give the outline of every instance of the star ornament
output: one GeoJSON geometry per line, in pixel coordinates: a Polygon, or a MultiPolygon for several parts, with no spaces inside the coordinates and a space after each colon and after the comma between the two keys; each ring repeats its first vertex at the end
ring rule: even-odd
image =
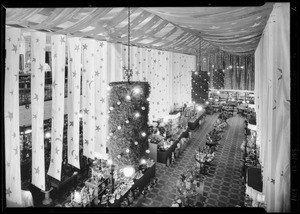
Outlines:
{"type": "Polygon", "coordinates": [[[38,102],[39,97],[38,99],[38,94],[35,93],[35,97],[32,99],[36,99],[38,102]]]}
{"type": "Polygon", "coordinates": [[[39,174],[40,170],[38,166],[37,168],[34,168],[35,172],[35,174],[39,174]]]}
{"type": "Polygon", "coordinates": [[[14,45],[13,43],[13,47],[12,51],[15,51],[16,54],[17,51],[17,45],[14,45]]]}
{"type": "Polygon", "coordinates": [[[5,117],[8,117],[10,120],[10,122],[13,118],[13,113],[12,112],[8,112],[8,116],[5,117]]]}
{"type": "Polygon", "coordinates": [[[87,44],[84,44],[83,46],[83,50],[87,50],[87,46],[88,48],[87,44]]]}
{"type": "Polygon", "coordinates": [[[13,192],[9,189],[11,188],[9,186],[6,190],[6,194],[7,194],[9,198],[11,196],[9,195],[13,192]]]}

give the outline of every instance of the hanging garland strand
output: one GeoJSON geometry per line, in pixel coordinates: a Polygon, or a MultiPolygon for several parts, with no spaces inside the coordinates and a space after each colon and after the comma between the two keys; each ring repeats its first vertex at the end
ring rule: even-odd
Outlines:
{"type": "Polygon", "coordinates": [[[132,74],[132,69],[130,69],[130,7],[128,7],[128,65],[127,70],[125,67],[125,75],[127,76],[128,84],[130,81],[131,76],[132,78],[133,72],[132,74]]]}

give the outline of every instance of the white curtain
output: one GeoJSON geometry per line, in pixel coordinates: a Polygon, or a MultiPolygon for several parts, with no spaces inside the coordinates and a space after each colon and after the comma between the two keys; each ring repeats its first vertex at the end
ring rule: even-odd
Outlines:
{"type": "Polygon", "coordinates": [[[44,70],[46,69],[45,58],[46,34],[41,32],[32,32],[31,35],[31,101],[32,123],[32,184],[41,189],[41,190],[45,190],[45,174],[44,141],[44,90],[45,74],[44,70]]]}
{"type": "Polygon", "coordinates": [[[255,101],[257,116],[258,135],[260,147],[260,158],[263,168],[263,194],[264,192],[268,212],[290,212],[290,17],[289,13],[290,7],[290,3],[276,3],[263,33],[255,54],[255,101]]]}
{"type": "Polygon", "coordinates": [[[82,60],[83,58],[82,65],[82,93],[83,99],[82,97],[83,129],[83,155],[94,160],[95,154],[94,155],[95,148],[95,92],[95,51],[96,45],[96,41],[92,39],[82,39],[82,53],[83,51],[82,60]]]}
{"type": "Polygon", "coordinates": [[[6,51],[5,70],[5,80],[4,107],[5,129],[5,177],[5,185],[6,203],[7,207],[12,207],[21,206],[22,203],[21,194],[20,161],[20,147],[19,114],[19,42],[21,34],[20,29],[12,28],[6,28],[5,47],[6,51]]]}
{"type": "MultiPolygon", "coordinates": [[[[95,113],[96,117],[95,124],[95,149],[96,153],[95,155],[97,158],[106,159],[106,148],[107,126],[107,101],[108,83],[108,79],[112,75],[111,79],[112,77],[114,80],[116,72],[115,71],[118,67],[119,60],[113,62],[117,63],[112,65],[112,72],[108,73],[108,63],[109,65],[108,59],[110,59],[110,55],[108,53],[108,42],[98,41],[97,40],[96,45],[97,48],[95,54],[95,83],[96,81],[95,88],[95,113]]],[[[118,54],[114,54],[115,56],[118,54]]]]}
{"type": "MultiPolygon", "coordinates": [[[[196,65],[196,58],[195,56],[169,52],[152,49],[134,47],[130,47],[130,66],[133,71],[132,81],[148,81],[151,87],[150,96],[150,102],[149,121],[152,122],[169,114],[174,108],[174,104],[179,107],[180,106],[187,102],[191,102],[191,70],[195,69],[196,65]]],[[[127,51],[128,47],[123,45],[122,52],[122,62],[127,68],[128,60],[127,51]]],[[[124,75],[125,80],[127,80],[124,75]]]]}
{"type": "Polygon", "coordinates": [[[55,35],[51,36],[52,48],[52,53],[51,51],[52,59],[52,112],[51,145],[51,157],[49,169],[47,174],[60,181],[61,179],[62,158],[63,142],[64,115],[64,93],[65,73],[66,51],[66,35],[55,35]]]}
{"type": "Polygon", "coordinates": [[[80,169],[79,152],[79,125],[80,117],[79,119],[80,107],[80,93],[81,81],[80,83],[81,75],[81,43],[80,38],[67,38],[68,46],[68,104],[67,102],[68,115],[68,163],[79,169],[80,169]]]}

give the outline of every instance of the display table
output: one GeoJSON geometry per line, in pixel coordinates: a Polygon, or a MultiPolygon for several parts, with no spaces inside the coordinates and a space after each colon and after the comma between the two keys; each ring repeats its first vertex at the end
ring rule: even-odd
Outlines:
{"type": "Polygon", "coordinates": [[[237,109],[237,113],[245,117],[249,114],[248,113],[249,109],[245,107],[238,106],[237,109]]]}
{"type": "Polygon", "coordinates": [[[222,111],[224,111],[232,115],[233,115],[234,109],[232,106],[228,105],[229,106],[224,106],[222,107],[222,111]]]}
{"type": "Polygon", "coordinates": [[[141,191],[140,192],[150,183],[151,179],[155,177],[156,168],[156,164],[155,163],[145,171],[142,177],[135,181],[132,187],[123,195],[112,204],[109,204],[109,207],[120,207],[122,202],[126,199],[130,191],[134,192],[133,191],[137,188],[141,191]]]}
{"type": "Polygon", "coordinates": [[[192,130],[196,129],[199,125],[199,121],[203,119],[206,115],[206,111],[205,110],[203,111],[196,116],[198,117],[191,119],[188,123],[188,127],[192,130]]]}
{"type": "Polygon", "coordinates": [[[157,150],[157,162],[165,164],[167,164],[167,161],[170,160],[171,162],[172,158],[172,154],[175,150],[177,146],[177,145],[182,137],[185,137],[188,133],[189,129],[185,130],[187,131],[182,132],[178,139],[174,141],[174,143],[165,151],[157,150]]]}
{"type": "Polygon", "coordinates": [[[222,105],[218,105],[220,104],[216,105],[211,105],[212,109],[213,107],[214,112],[218,112],[221,111],[222,105]]]}

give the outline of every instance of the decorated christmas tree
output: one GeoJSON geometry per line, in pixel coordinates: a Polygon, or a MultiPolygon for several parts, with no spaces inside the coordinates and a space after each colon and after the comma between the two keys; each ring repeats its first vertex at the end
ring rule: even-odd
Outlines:
{"type": "Polygon", "coordinates": [[[109,112],[107,144],[108,152],[110,157],[116,165],[121,166],[129,165],[133,166],[137,166],[142,158],[148,158],[149,151],[148,150],[148,143],[147,139],[148,135],[148,120],[149,104],[148,99],[150,91],[150,86],[148,82],[111,82],[110,87],[108,106],[109,112]]]}

